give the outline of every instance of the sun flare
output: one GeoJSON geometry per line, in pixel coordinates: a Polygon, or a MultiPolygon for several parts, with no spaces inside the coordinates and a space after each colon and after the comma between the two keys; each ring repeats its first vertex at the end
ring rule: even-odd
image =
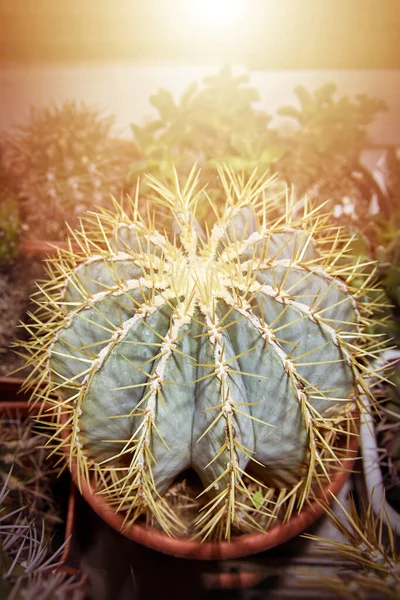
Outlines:
{"type": "Polygon", "coordinates": [[[236,25],[244,15],[246,7],[245,0],[191,0],[191,10],[194,17],[200,26],[208,28],[230,28],[236,25]]]}

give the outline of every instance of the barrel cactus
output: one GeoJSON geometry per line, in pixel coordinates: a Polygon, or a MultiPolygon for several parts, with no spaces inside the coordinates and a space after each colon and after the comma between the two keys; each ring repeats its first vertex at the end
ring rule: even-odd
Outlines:
{"type": "Polygon", "coordinates": [[[194,219],[199,193],[195,169],[184,183],[167,187],[150,177],[154,195],[151,206],[169,210],[172,223],[156,228],[153,212],[138,213],[138,196],[92,216],[71,239],[80,250],[63,251],[49,265],[51,279],[41,287],[35,324],[29,326],[33,335],[26,347],[33,370],[25,385],[33,387],[33,399],[50,403],[54,409],[54,441],[77,471],[78,483],[89,481],[116,511],[124,511],[126,526],[145,514],[172,536],[189,531],[202,538],[229,538],[232,534],[284,520],[301,507],[329,477],[330,467],[338,467],[341,439],[346,444],[354,430],[354,411],[363,392],[371,395],[363,379],[369,372],[368,357],[378,352],[380,343],[363,332],[370,321],[360,298],[371,282],[370,269],[363,284],[353,291],[352,277],[362,278],[365,266],[346,259],[348,245],[338,230],[326,229],[327,216],[303,203],[301,217],[293,201],[287,197],[285,216],[281,217],[269,192],[270,180],[255,175],[246,180],[222,168],[218,172],[227,198],[211,229],[203,231],[194,219]],[[189,526],[167,497],[179,474],[190,468],[196,472],[202,487],[199,512],[189,526]]]}
{"type": "Polygon", "coordinates": [[[111,193],[118,197],[123,189],[128,166],[136,154],[134,144],[113,138],[114,120],[113,115],[102,115],[100,111],[83,103],[68,101],[61,104],[48,107],[33,107],[28,121],[19,127],[9,140],[11,151],[11,167],[22,209],[22,216],[31,236],[54,240],[65,238],[65,221],[75,226],[81,213],[95,206],[103,206],[108,203],[111,193]]]}

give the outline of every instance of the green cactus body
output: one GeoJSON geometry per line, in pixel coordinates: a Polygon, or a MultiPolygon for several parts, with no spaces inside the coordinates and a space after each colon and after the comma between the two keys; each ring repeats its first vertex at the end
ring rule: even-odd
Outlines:
{"type": "Polygon", "coordinates": [[[162,496],[182,471],[192,467],[201,480],[208,501],[193,528],[204,537],[212,535],[229,538],[232,528],[249,530],[255,526],[249,481],[257,484],[266,498],[270,489],[281,492],[280,502],[263,503],[263,512],[272,518],[279,516],[284,500],[288,501],[287,514],[305,501],[314,483],[325,474],[335,456],[335,431],[346,432],[363,382],[357,344],[367,319],[350,288],[353,272],[340,267],[347,281],[340,279],[334,262],[345,250],[339,246],[339,236],[324,233],[324,219],[309,212],[297,219],[289,206],[285,220],[266,223],[263,199],[267,183],[254,178],[246,184],[229,172],[219,171],[227,197],[225,208],[210,232],[201,236],[192,215],[196,204],[195,176],[193,172],[183,188],[167,189],[154,180],[150,181],[158,197],[153,201],[171,210],[175,233],[163,235],[141,219],[132,201],[133,217],[118,205],[114,216],[105,212],[95,219],[104,243],[92,242],[89,232],[75,233],[84,250],[80,258],[65,254],[54,267],[53,280],[43,289],[46,298],[41,305],[53,314],[50,326],[44,319],[28,349],[42,377],[49,379],[48,394],[55,394],[56,436],[68,426],[70,434],[60,442],[70,447],[70,460],[76,461],[80,480],[93,478],[113,506],[126,512],[129,523],[148,510],[169,534],[180,527],[179,516],[172,515],[162,496]]]}

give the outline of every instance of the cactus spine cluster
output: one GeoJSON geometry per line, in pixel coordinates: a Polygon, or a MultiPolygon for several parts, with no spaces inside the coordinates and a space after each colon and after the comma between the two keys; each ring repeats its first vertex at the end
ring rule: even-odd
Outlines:
{"type": "Polygon", "coordinates": [[[89,480],[116,510],[124,511],[127,525],[147,513],[170,535],[184,534],[188,527],[163,495],[182,471],[193,468],[203,484],[203,506],[189,529],[202,538],[228,538],[237,531],[249,531],[259,527],[259,516],[270,526],[301,508],[340,462],[340,440],[348,441],[353,431],[354,410],[362,393],[370,395],[363,377],[369,374],[369,357],[373,358],[383,343],[364,331],[370,320],[360,298],[372,284],[371,269],[347,259],[348,246],[340,231],[326,228],[327,216],[303,202],[301,217],[293,200],[287,196],[285,214],[281,217],[269,192],[270,180],[255,175],[246,180],[223,168],[218,171],[227,200],[221,210],[210,201],[217,218],[213,227],[203,232],[195,220],[197,200],[204,197],[197,186],[197,174],[194,168],[186,182],[167,187],[150,177],[154,195],[152,207],[170,211],[171,223],[161,232],[150,210],[147,216],[138,213],[138,198],[115,204],[114,211],[95,214],[71,238],[82,249],[63,251],[49,265],[51,279],[41,287],[35,324],[29,327],[33,337],[26,347],[33,370],[25,385],[33,387],[33,398],[53,404],[55,421],[53,441],[77,467],[78,481],[89,480]],[[364,278],[364,283],[353,291],[352,278],[364,278]]]}
{"type": "Polygon", "coordinates": [[[56,504],[51,492],[52,477],[57,477],[54,467],[47,462],[47,453],[44,447],[46,439],[34,430],[34,419],[24,418],[19,414],[11,415],[7,413],[0,416],[0,486],[7,482],[7,493],[2,503],[9,511],[23,506],[25,515],[34,523],[43,519],[46,526],[46,533],[49,538],[55,525],[61,521],[56,504]]]}

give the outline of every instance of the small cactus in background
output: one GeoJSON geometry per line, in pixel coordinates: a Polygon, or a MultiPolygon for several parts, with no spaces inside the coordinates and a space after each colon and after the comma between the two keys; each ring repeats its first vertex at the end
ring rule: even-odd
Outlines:
{"type": "Polygon", "coordinates": [[[347,258],[349,243],[340,230],[326,227],[327,217],[304,202],[302,217],[293,201],[287,196],[285,216],[272,219],[277,199],[270,195],[271,181],[255,175],[246,180],[227,170],[218,169],[225,202],[221,209],[209,200],[216,214],[214,226],[203,231],[194,218],[200,194],[194,169],[182,187],[176,175],[174,185],[166,186],[150,177],[154,210],[170,211],[170,229],[156,230],[150,209],[145,217],[138,212],[138,196],[97,214],[73,236],[82,252],[62,251],[49,266],[50,279],[36,298],[38,309],[35,323],[29,329],[33,338],[24,346],[34,370],[25,383],[33,389],[32,400],[50,402],[54,408],[54,438],[77,469],[78,482],[90,480],[116,511],[124,511],[127,525],[146,514],[169,534],[194,533],[202,538],[228,538],[235,532],[267,528],[301,508],[339,464],[342,444],[346,445],[354,432],[354,411],[363,393],[372,396],[364,379],[370,375],[369,362],[384,344],[366,334],[371,306],[362,304],[362,295],[375,284],[367,266],[347,258]],[[191,467],[197,474],[202,486],[200,511],[188,528],[167,493],[181,472],[191,467]]]}
{"type": "Polygon", "coordinates": [[[61,566],[60,557],[63,550],[63,545],[53,555],[49,554],[45,536],[44,523],[40,531],[37,524],[33,524],[25,513],[24,506],[10,512],[6,509],[10,503],[8,497],[10,493],[9,489],[11,470],[0,488],[0,595],[1,599],[27,600],[83,600],[84,596],[83,582],[78,576],[62,572],[56,568],[61,566]]]}
{"type": "Polygon", "coordinates": [[[9,268],[18,256],[19,248],[20,225],[18,207],[18,203],[14,198],[4,195],[0,190],[0,270],[5,270],[9,268]]]}
{"type": "Polygon", "coordinates": [[[18,255],[20,227],[19,206],[14,193],[12,182],[9,151],[3,139],[0,138],[0,271],[8,269],[12,264],[18,255]]]}
{"type": "Polygon", "coordinates": [[[6,485],[7,494],[3,501],[7,513],[24,505],[24,514],[33,523],[44,520],[48,537],[53,533],[55,524],[61,523],[57,508],[51,489],[51,484],[57,474],[57,470],[47,459],[47,453],[44,447],[46,438],[33,430],[33,419],[25,418],[18,414],[12,415],[6,412],[0,417],[0,485],[6,485]]]}
{"type": "Polygon", "coordinates": [[[22,208],[22,214],[30,235],[44,239],[63,239],[65,235],[65,220],[74,226],[77,222],[77,218],[82,211],[98,206],[107,204],[111,193],[118,198],[124,186],[126,169],[135,156],[134,145],[112,137],[114,118],[110,116],[102,116],[100,112],[83,104],[67,102],[61,105],[48,108],[33,108],[28,123],[20,128],[9,141],[12,148],[11,164],[22,208]]]}

